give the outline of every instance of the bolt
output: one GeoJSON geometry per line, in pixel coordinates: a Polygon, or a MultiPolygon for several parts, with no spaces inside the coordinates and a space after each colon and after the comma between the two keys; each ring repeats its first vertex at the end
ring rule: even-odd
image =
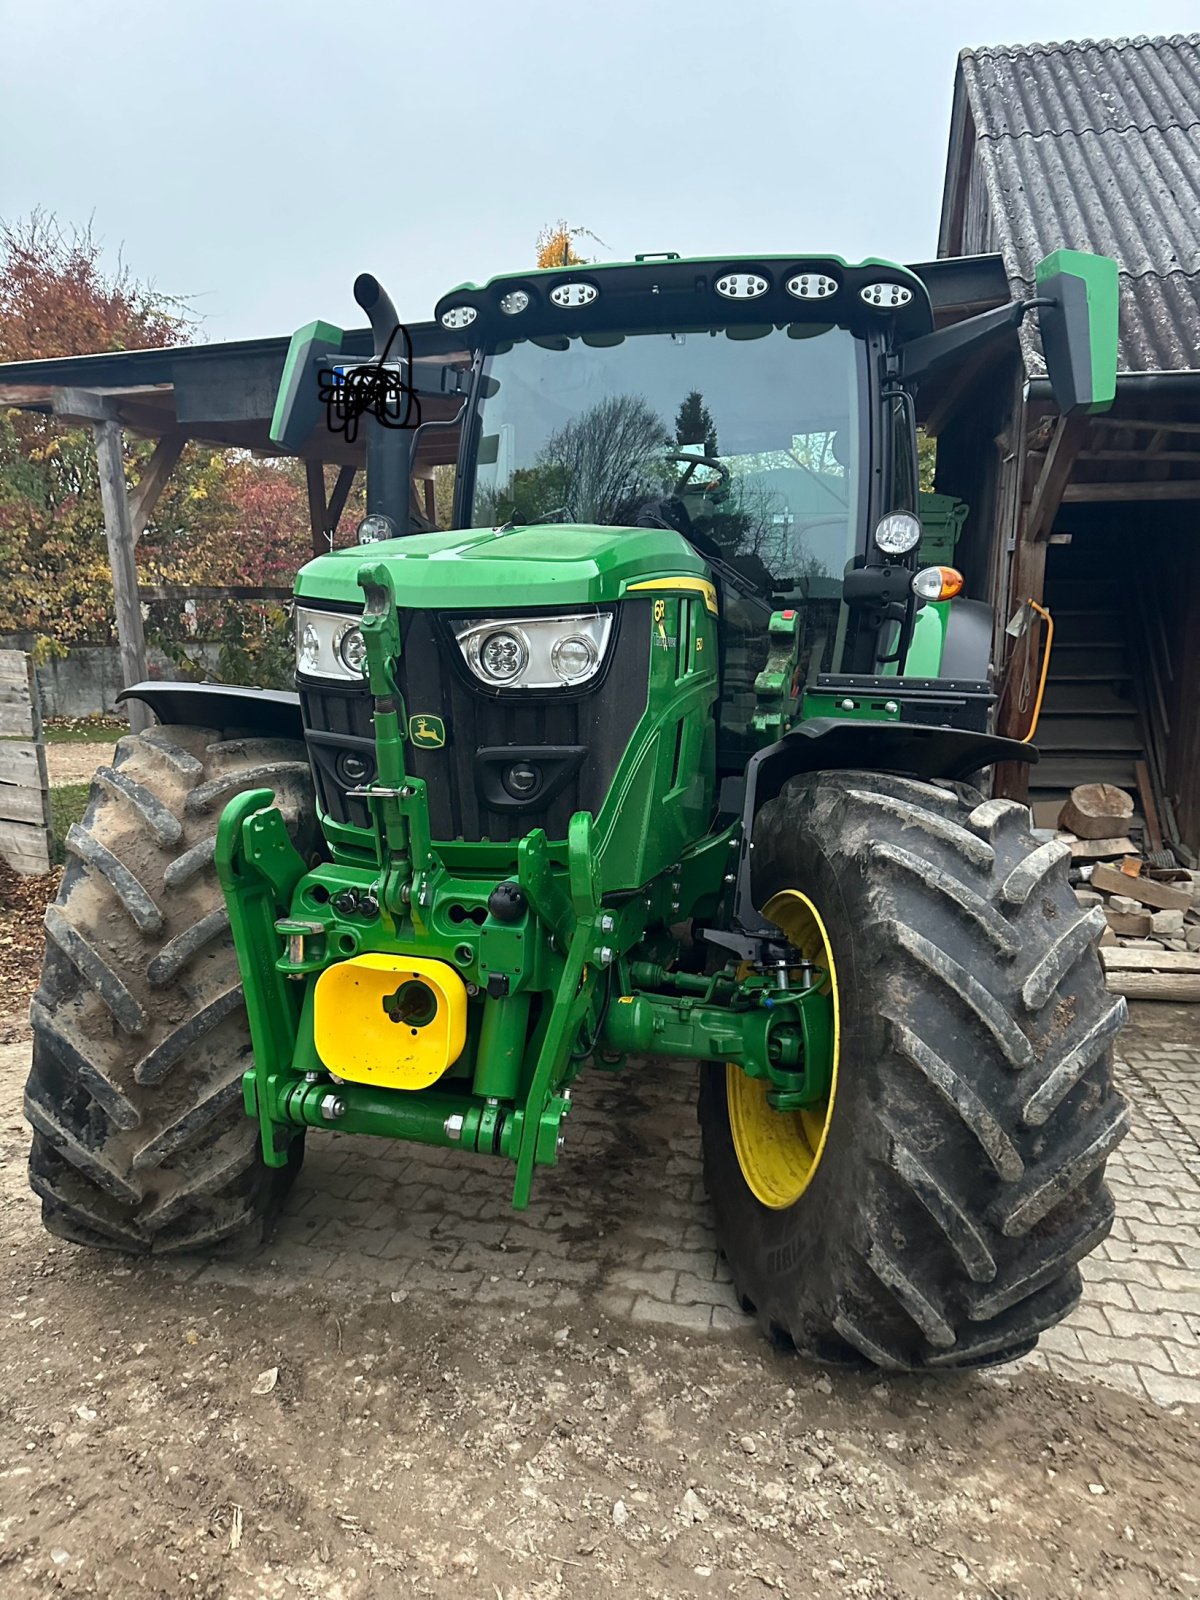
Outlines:
{"type": "Polygon", "coordinates": [[[605,913],[600,917],[599,927],[601,932],[607,934],[612,933],[615,929],[615,918],[609,913],[605,913]]]}
{"type": "Polygon", "coordinates": [[[449,1139],[455,1142],[461,1141],[465,1120],[463,1114],[452,1114],[446,1118],[444,1125],[444,1132],[449,1139]]]}
{"type": "Polygon", "coordinates": [[[733,885],[736,881],[736,874],[732,873],[729,873],[723,876],[723,882],[727,885],[733,885]]]}
{"type": "Polygon", "coordinates": [[[568,1087],[563,1090],[562,1095],[563,1100],[569,1103],[572,1098],[572,1088],[568,1087]]]}
{"type": "Polygon", "coordinates": [[[738,850],[740,843],[739,836],[735,835],[728,840],[728,848],[734,851],[738,850]]]}
{"type": "Polygon", "coordinates": [[[850,698],[845,698],[839,702],[839,709],[847,711],[853,711],[856,707],[856,702],[850,698]]]}
{"type": "Polygon", "coordinates": [[[602,967],[608,967],[612,962],[614,958],[614,950],[609,946],[606,945],[599,948],[595,953],[594,957],[596,964],[602,967]]]}
{"type": "Polygon", "coordinates": [[[884,709],[887,714],[892,715],[898,714],[900,709],[899,704],[893,700],[887,700],[884,705],[884,709]]]}
{"type": "Polygon", "coordinates": [[[468,982],[466,985],[466,991],[469,997],[475,998],[480,992],[479,986],[473,983],[468,982]]]}
{"type": "Polygon", "coordinates": [[[556,1154],[561,1153],[565,1146],[565,1135],[559,1134],[556,1140],[556,1154]]]}
{"type": "Polygon", "coordinates": [[[335,1094],[326,1094],[320,1099],[319,1106],[320,1114],[324,1120],[332,1121],[340,1119],[344,1115],[346,1108],[345,1100],[335,1094]]]}
{"type": "Polygon", "coordinates": [[[314,1071],[309,1071],[304,1073],[304,1078],[307,1083],[314,1083],[320,1081],[321,1073],[314,1071]]]}

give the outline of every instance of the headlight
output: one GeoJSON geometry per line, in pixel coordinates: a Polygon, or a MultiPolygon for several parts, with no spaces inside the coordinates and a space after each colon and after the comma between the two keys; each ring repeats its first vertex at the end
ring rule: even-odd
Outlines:
{"type": "Polygon", "coordinates": [[[345,613],[329,613],[297,606],[295,611],[296,653],[297,671],[304,676],[362,683],[366,656],[365,643],[357,617],[349,616],[345,613]]]}
{"type": "Polygon", "coordinates": [[[887,555],[902,555],[914,549],[921,539],[922,529],[919,519],[911,512],[894,512],[884,516],[877,525],[874,537],[877,547],[887,555]]]}
{"type": "Polygon", "coordinates": [[[486,618],[465,619],[453,624],[454,636],[473,675],[488,687],[499,689],[541,690],[579,687],[593,678],[602,666],[613,623],[611,613],[554,617],[486,618]]]}
{"type": "Polygon", "coordinates": [[[366,662],[366,649],[365,640],[360,627],[356,624],[350,624],[342,629],[335,639],[335,648],[339,659],[348,670],[358,676],[363,676],[366,662]]]}
{"type": "Polygon", "coordinates": [[[364,517],[357,526],[357,539],[360,544],[383,541],[398,537],[398,529],[392,518],[382,513],[372,513],[364,517]]]}

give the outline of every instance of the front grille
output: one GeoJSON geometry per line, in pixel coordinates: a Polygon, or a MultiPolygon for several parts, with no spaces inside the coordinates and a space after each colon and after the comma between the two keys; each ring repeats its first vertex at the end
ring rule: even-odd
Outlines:
{"type": "MultiPolygon", "coordinates": [[[[491,695],[471,678],[456,645],[430,612],[401,612],[403,650],[398,684],[408,716],[440,717],[447,740],[439,749],[405,745],[406,769],[426,783],[433,839],[512,842],[540,826],[553,841],[566,839],[570,817],[578,810],[600,811],[647,700],[651,630],[650,601],[631,601],[620,606],[605,672],[591,692],[491,695]],[[527,800],[504,792],[502,773],[517,760],[539,769],[543,781],[527,800]]],[[[308,744],[323,811],[333,820],[363,827],[371,825],[366,802],[347,796],[346,790],[375,777],[370,696],[362,690],[301,683],[300,690],[308,744]],[[364,776],[350,780],[347,764],[364,767],[364,776]]]]}

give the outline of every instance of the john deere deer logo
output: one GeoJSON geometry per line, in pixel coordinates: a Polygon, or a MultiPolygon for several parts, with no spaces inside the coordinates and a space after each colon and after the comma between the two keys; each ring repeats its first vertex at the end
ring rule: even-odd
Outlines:
{"type": "Polygon", "coordinates": [[[415,746],[426,748],[437,748],[445,745],[445,728],[443,720],[438,716],[429,714],[411,715],[408,722],[409,736],[415,746]]]}

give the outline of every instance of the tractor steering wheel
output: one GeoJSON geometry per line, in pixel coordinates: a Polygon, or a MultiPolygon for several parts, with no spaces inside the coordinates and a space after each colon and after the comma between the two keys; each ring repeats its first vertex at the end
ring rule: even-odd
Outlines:
{"type": "Polygon", "coordinates": [[[667,452],[662,459],[687,463],[686,469],[680,474],[671,491],[676,496],[686,493],[699,494],[715,500],[721,498],[726,491],[731,480],[730,469],[717,458],[709,455],[698,455],[685,451],[667,452]],[[693,485],[692,478],[697,467],[706,467],[717,475],[714,481],[693,485]]]}

